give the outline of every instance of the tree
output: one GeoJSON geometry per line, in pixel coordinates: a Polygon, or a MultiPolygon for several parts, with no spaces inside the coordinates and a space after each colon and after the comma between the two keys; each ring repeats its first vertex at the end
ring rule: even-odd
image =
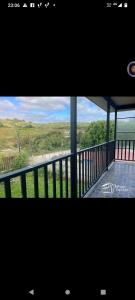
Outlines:
{"type": "MultiPolygon", "coordinates": [[[[83,134],[81,134],[80,139],[80,144],[81,148],[91,147],[92,146],[104,143],[106,140],[106,121],[102,120],[103,121],[95,121],[90,123],[90,124],[83,134]]],[[[110,138],[109,138],[111,141],[114,137],[114,122],[112,121],[110,121],[110,138]]]]}
{"type": "Polygon", "coordinates": [[[66,138],[65,140],[64,134],[61,132],[54,131],[42,136],[44,135],[36,137],[35,138],[33,143],[33,147],[34,151],[39,152],[40,150],[49,151],[54,151],[63,147],[68,143],[68,139],[66,138]]]}

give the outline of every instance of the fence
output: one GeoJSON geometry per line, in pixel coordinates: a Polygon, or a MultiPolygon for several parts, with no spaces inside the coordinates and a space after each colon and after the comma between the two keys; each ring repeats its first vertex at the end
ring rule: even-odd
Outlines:
{"type": "Polygon", "coordinates": [[[131,161],[135,161],[135,140],[118,140],[116,141],[115,158],[117,160],[122,160],[131,161]]]}
{"type": "Polygon", "coordinates": [[[12,169],[13,165],[13,163],[15,156],[7,156],[9,157],[4,157],[2,158],[2,162],[0,164],[0,172],[2,172],[7,171],[12,169]]]}
{"type": "MultiPolygon", "coordinates": [[[[30,198],[28,197],[37,198],[41,197],[48,198],[68,198],[72,197],[71,192],[71,164],[71,159],[73,156],[73,154],[69,154],[49,161],[8,173],[0,176],[0,188],[2,192],[0,190],[0,197],[4,197],[9,198],[15,197],[30,198]]],[[[91,187],[99,178],[106,169],[110,163],[114,160],[114,155],[115,153],[114,148],[115,142],[113,141],[108,142],[110,143],[106,143],[92,147],[78,151],[77,154],[77,196],[82,198],[91,187]],[[108,162],[107,159],[107,148],[108,150],[108,162]]]]}

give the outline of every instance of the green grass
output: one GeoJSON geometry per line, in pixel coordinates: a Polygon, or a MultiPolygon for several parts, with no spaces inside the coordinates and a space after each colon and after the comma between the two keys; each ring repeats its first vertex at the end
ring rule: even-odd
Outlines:
{"type": "MultiPolygon", "coordinates": [[[[11,194],[13,198],[22,198],[21,192],[21,188],[20,177],[18,177],[11,181],[11,194]]],[[[26,176],[27,190],[27,197],[30,198],[35,198],[34,193],[34,184],[33,175],[32,173],[28,173],[26,176]]],[[[39,198],[45,198],[44,183],[44,178],[41,173],[38,177],[39,183],[39,198]]],[[[51,177],[49,177],[48,180],[48,190],[49,198],[53,198],[53,182],[51,177]]],[[[60,182],[58,178],[56,180],[56,197],[59,198],[60,196],[60,182]]],[[[5,198],[4,188],[4,184],[0,184],[0,198],[5,198]]],[[[64,177],[63,180],[63,197],[66,198],[66,183],[64,177]]],[[[70,196],[70,181],[68,186],[69,194],[70,196]]]]}

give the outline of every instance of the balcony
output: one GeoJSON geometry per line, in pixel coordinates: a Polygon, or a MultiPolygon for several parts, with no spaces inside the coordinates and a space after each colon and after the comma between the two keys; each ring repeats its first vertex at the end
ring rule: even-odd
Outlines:
{"type": "Polygon", "coordinates": [[[135,196],[135,184],[134,186],[135,178],[135,163],[131,162],[121,162],[116,161],[118,162],[113,163],[111,167],[101,178],[98,183],[94,188],[94,189],[89,192],[88,191],[87,197],[90,198],[134,198],[135,196]]]}
{"type": "Polygon", "coordinates": [[[10,198],[13,197],[12,192],[17,181],[19,180],[20,184],[20,194],[16,195],[23,198],[32,197],[28,192],[29,188],[29,182],[26,175],[31,174],[33,181],[33,191],[32,198],[38,198],[42,197],[47,198],[71,198],[71,163],[72,159],[77,160],[77,197],[83,198],[84,197],[94,198],[103,197],[134,197],[135,193],[134,183],[135,177],[135,158],[134,149],[135,141],[130,141],[128,140],[124,141],[117,140],[119,141],[109,141],[109,144],[105,143],[92,147],[78,151],[75,157],[71,154],[49,161],[45,163],[38,164],[32,167],[28,167],[0,176],[0,185],[3,192],[2,197],[10,198]],[[108,166],[106,166],[106,150],[108,146],[108,166]],[[41,183],[38,176],[39,172],[42,172],[43,181],[41,183]],[[40,184],[42,184],[44,188],[44,194],[40,194],[40,184]],[[127,144],[132,144],[133,148],[127,148],[127,144]],[[48,170],[52,170],[51,177],[48,170]]]}
{"type": "MultiPolygon", "coordinates": [[[[131,103],[126,103],[124,105],[121,98],[120,100],[122,104],[118,105],[118,99],[112,99],[108,97],[104,97],[100,103],[98,96],[91,100],[104,109],[106,103],[107,119],[106,141],[105,143],[77,151],[76,135],[77,119],[76,115],[77,97],[71,97],[71,154],[63,156],[59,158],[40,163],[31,167],[27,167],[16,171],[5,174],[0,176],[0,198],[12,198],[16,197],[21,198],[73,198],[77,197],[81,198],[86,197],[92,198],[103,197],[135,197],[135,191],[134,185],[135,175],[135,157],[134,152],[135,144],[135,140],[116,140],[117,110],[131,109],[135,108],[135,99],[132,99],[131,103]],[[115,112],[115,127],[114,140],[110,141],[109,138],[109,126],[110,106],[112,106],[115,112]],[[20,187],[19,192],[15,193],[17,183],[20,187]],[[41,175],[39,179],[39,174],[41,175]]],[[[128,102],[131,100],[127,98],[128,102]]]]}

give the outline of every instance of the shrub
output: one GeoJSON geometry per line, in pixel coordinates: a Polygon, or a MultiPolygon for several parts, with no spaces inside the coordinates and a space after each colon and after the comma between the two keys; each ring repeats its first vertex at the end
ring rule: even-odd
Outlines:
{"type": "Polygon", "coordinates": [[[13,164],[13,169],[19,169],[24,167],[28,165],[28,154],[24,152],[20,152],[15,158],[13,164]]]}
{"type": "Polygon", "coordinates": [[[0,128],[4,127],[3,123],[1,121],[0,124],[0,128]]]}

